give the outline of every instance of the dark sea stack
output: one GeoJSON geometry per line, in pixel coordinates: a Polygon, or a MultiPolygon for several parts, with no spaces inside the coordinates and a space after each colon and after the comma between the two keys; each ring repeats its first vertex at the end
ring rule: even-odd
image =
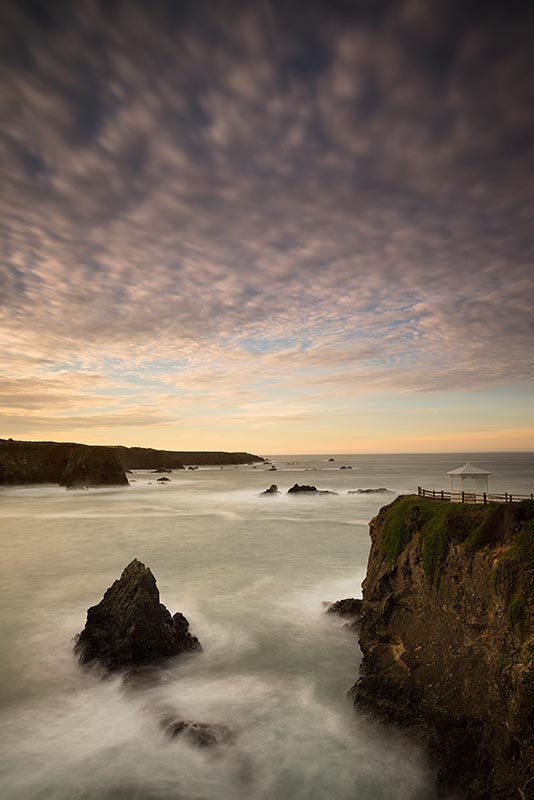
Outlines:
{"type": "Polygon", "coordinates": [[[440,796],[480,800],[508,800],[512,798],[534,799],[534,502],[479,505],[455,503],[414,496],[401,496],[380,511],[370,524],[372,544],[363,591],[360,643],[364,655],[359,680],[352,690],[357,706],[414,733],[426,746],[437,767],[440,796]]]}
{"type": "Polygon", "coordinates": [[[311,485],[300,485],[296,482],[289,490],[288,488],[287,494],[296,494],[319,495],[338,495],[338,493],[334,491],[326,490],[320,490],[316,487],[311,485]]]}
{"type": "Polygon", "coordinates": [[[159,592],[152,571],[135,558],[124,570],[121,576],[105,593],[100,603],[88,609],[86,624],[76,643],[75,650],[82,664],[98,663],[110,672],[125,668],[153,664],[163,659],[183,653],[201,649],[198,639],[190,634],[188,620],[179,612],[172,617],[169,611],[159,602],[159,592]]]}
{"type": "Polygon", "coordinates": [[[72,449],[68,461],[60,479],[59,484],[69,489],[129,485],[127,477],[112,450],[99,447],[94,448],[81,446],[72,449]]]}
{"type": "Polygon", "coordinates": [[[272,484],[269,488],[264,491],[260,493],[260,496],[270,496],[274,495],[275,496],[280,494],[280,492],[277,485],[276,484],[272,484]]]}

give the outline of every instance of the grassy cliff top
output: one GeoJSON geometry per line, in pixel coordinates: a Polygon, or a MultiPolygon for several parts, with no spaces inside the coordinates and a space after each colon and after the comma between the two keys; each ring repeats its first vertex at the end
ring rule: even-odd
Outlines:
{"type": "MultiPolygon", "coordinates": [[[[442,566],[446,558],[450,543],[454,541],[463,545],[467,557],[486,546],[505,545],[508,549],[501,560],[506,560],[508,572],[517,572],[521,563],[534,574],[534,501],[528,500],[517,503],[462,504],[411,495],[403,495],[381,510],[377,519],[378,531],[378,552],[381,560],[395,561],[418,533],[420,537],[421,557],[423,570],[434,586],[438,584],[442,566]]],[[[512,576],[508,582],[511,593],[515,584],[512,576]]]]}

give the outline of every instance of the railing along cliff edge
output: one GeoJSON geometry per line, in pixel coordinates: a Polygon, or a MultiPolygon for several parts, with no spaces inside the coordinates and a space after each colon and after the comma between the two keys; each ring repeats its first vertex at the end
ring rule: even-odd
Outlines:
{"type": "Polygon", "coordinates": [[[436,499],[445,500],[453,502],[472,503],[505,502],[517,502],[529,499],[534,501],[534,493],[527,494],[505,493],[498,494],[485,492],[479,493],[466,491],[454,492],[449,492],[441,490],[429,490],[418,487],[418,495],[422,497],[430,497],[436,499]]]}

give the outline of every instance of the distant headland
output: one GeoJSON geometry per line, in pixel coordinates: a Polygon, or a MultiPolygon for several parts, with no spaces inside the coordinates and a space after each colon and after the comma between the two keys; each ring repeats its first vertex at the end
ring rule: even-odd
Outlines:
{"type": "Polygon", "coordinates": [[[243,452],[199,451],[174,451],[135,447],[88,445],[76,443],[41,442],[21,441],[10,439],[0,439],[0,485],[17,485],[47,483],[59,484],[68,488],[80,488],[129,485],[125,470],[183,469],[185,465],[205,466],[210,465],[237,465],[264,461],[263,457],[243,452]]]}

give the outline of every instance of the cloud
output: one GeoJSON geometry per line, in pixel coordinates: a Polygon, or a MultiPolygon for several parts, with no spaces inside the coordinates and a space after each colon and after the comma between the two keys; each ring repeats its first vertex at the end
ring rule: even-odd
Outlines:
{"type": "Polygon", "coordinates": [[[276,398],[330,385],[347,396],[379,391],[478,390],[525,381],[532,376],[533,293],[530,275],[534,250],[534,182],[530,179],[534,154],[532,70],[528,68],[533,15],[519,7],[503,13],[492,4],[475,12],[456,2],[354,4],[310,2],[306,5],[238,2],[181,4],[103,3],[87,0],[74,4],[3,3],[0,13],[3,47],[0,130],[2,253],[0,263],[0,366],[6,377],[0,400],[4,408],[74,410],[106,402],[97,385],[69,391],[70,376],[58,389],[57,365],[70,364],[73,375],[97,375],[113,387],[109,404],[130,404],[129,391],[135,386],[137,403],[152,403],[170,391],[181,390],[176,409],[191,396],[208,405],[259,400],[266,391],[276,398]],[[27,393],[6,380],[39,380],[27,393]]]}

